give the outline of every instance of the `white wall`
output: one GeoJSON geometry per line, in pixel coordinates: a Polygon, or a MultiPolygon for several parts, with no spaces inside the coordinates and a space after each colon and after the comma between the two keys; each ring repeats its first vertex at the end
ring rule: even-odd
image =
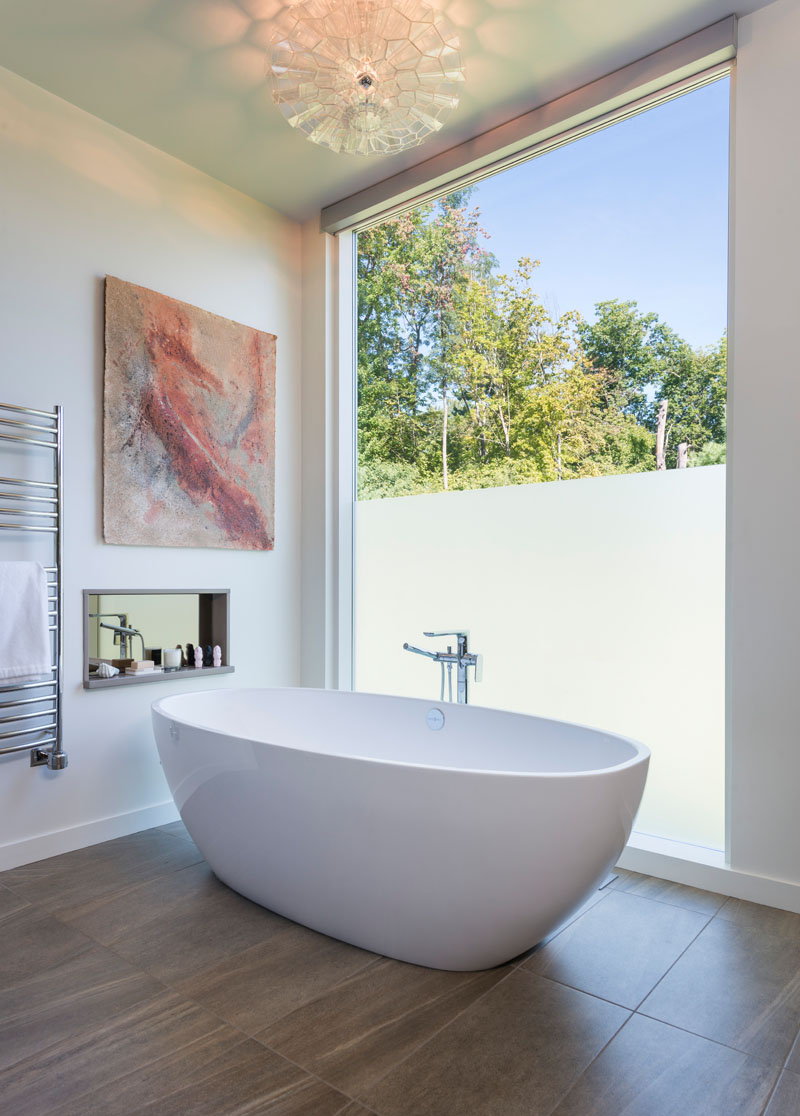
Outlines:
{"type": "Polygon", "coordinates": [[[647,786],[635,829],[663,837],[719,849],[724,841],[725,466],[359,502],[356,509],[356,688],[439,700],[441,668],[430,660],[402,651],[403,641],[434,651],[449,641],[423,639],[424,630],[469,629],[471,649],[485,655],[483,681],[471,688],[472,703],[598,726],[645,742],[653,752],[647,786]]]}
{"type": "Polygon", "coordinates": [[[26,754],[0,759],[0,868],[174,817],[149,727],[149,703],[175,689],[214,685],[296,684],[299,680],[301,227],[252,200],[5,71],[0,71],[0,399],[43,409],[64,403],[66,440],[65,671],[64,727],[70,767],[62,773],[28,769],[26,754]],[[272,553],[107,546],[102,541],[102,467],[103,277],[108,273],[277,335],[276,547],[272,553]],[[82,638],[81,589],[82,588],[231,588],[231,658],[237,673],[211,682],[154,683],[134,688],[88,692],[81,687],[82,638]]]}
{"type": "Polygon", "coordinates": [[[744,872],[800,883],[800,500],[797,493],[800,474],[800,373],[797,342],[798,264],[800,257],[800,85],[797,78],[800,10],[799,0],[781,0],[740,21],[735,91],[734,206],[733,244],[732,387],[729,414],[730,461],[729,652],[731,732],[730,812],[732,865],[744,872]]]}

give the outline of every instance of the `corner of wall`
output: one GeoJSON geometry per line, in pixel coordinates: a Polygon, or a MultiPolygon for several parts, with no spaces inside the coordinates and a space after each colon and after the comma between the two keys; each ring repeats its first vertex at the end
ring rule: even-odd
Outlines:
{"type": "Polygon", "coordinates": [[[302,230],[302,336],[301,359],[302,438],[301,591],[301,685],[324,687],[326,680],[326,635],[330,573],[328,560],[330,519],[327,478],[333,431],[329,399],[336,325],[332,301],[331,265],[335,250],[334,238],[320,231],[318,217],[304,223],[302,230]]]}

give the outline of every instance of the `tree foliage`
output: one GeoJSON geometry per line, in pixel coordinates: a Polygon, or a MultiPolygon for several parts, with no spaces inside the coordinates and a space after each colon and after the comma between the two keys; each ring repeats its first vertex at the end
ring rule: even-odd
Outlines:
{"type": "Polygon", "coordinates": [[[725,338],[714,349],[694,350],[654,313],[642,313],[634,301],[609,300],[596,304],[594,322],[585,322],[575,310],[554,317],[532,287],[539,261],[522,256],[512,274],[499,274],[467,189],[423,206],[358,234],[358,431],[359,497],[367,498],[654,470],[657,414],[662,401],[667,400],[667,465],[675,468],[679,443],[688,443],[690,465],[717,461],[725,440],[726,355],[725,338]]]}

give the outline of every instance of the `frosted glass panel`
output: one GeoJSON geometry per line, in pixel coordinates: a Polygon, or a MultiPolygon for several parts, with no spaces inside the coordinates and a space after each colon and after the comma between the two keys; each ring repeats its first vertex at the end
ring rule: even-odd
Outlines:
{"type": "Polygon", "coordinates": [[[483,681],[471,687],[471,702],[593,725],[639,739],[652,748],[651,774],[635,827],[640,831],[716,848],[724,843],[724,686],[725,466],[710,467],[359,502],[356,506],[356,689],[439,699],[439,665],[401,650],[405,640],[431,649],[448,641],[423,639],[422,631],[463,626],[470,630],[470,648],[485,655],[483,681]]]}

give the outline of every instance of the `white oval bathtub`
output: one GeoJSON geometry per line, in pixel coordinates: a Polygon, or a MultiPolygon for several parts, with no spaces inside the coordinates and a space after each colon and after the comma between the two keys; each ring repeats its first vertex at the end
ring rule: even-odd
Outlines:
{"type": "Polygon", "coordinates": [[[634,741],[584,727],[494,710],[369,694],[299,689],[221,690],[169,696],[153,704],[154,731],[165,774],[184,823],[216,875],[241,894],[293,920],[376,953],[431,967],[467,971],[492,967],[522,953],[549,933],[597,887],[624,849],[643,790],[650,751],[634,741]],[[432,708],[444,713],[444,727],[435,731],[426,721],[432,708]]]}

